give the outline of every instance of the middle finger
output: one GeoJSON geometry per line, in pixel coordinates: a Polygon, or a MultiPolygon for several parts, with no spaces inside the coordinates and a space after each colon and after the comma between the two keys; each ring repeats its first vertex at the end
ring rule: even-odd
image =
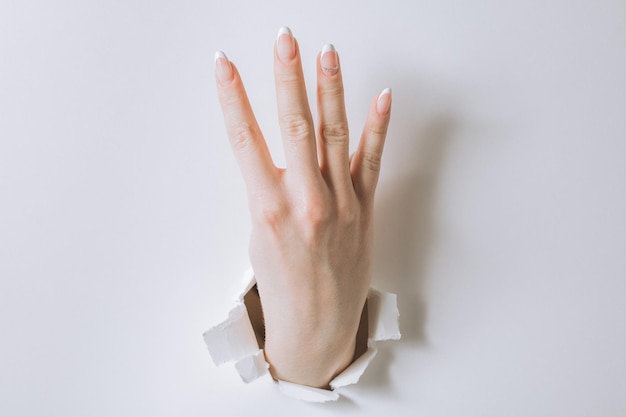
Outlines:
{"type": "Polygon", "coordinates": [[[338,54],[332,44],[326,44],[317,59],[317,95],[319,122],[318,149],[321,169],[323,173],[335,188],[342,189],[351,185],[349,170],[349,138],[348,126],[345,108],[343,83],[338,54]]]}
{"type": "Polygon", "coordinates": [[[311,179],[320,175],[316,148],[314,127],[308,101],[300,57],[297,42],[288,28],[284,27],[279,30],[275,51],[275,75],[279,122],[284,142],[285,156],[288,172],[295,172],[311,179]]]}

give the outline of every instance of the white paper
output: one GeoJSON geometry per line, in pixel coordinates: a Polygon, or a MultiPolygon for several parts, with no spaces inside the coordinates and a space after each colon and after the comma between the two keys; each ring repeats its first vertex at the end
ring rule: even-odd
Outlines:
{"type": "MultiPolygon", "coordinates": [[[[244,302],[244,296],[256,283],[251,269],[246,272],[244,279],[244,290],[239,295],[226,320],[206,331],[203,335],[210,354],[215,364],[219,365],[228,362],[236,362],[235,366],[243,381],[247,383],[265,375],[271,376],[268,371],[269,365],[265,359],[263,350],[259,348],[244,302]]],[[[401,337],[398,322],[397,298],[395,294],[380,291],[370,288],[368,295],[368,349],[356,360],[330,382],[331,390],[316,388],[283,381],[277,381],[277,386],[284,394],[304,401],[317,402],[333,401],[339,399],[338,388],[357,383],[367,367],[377,353],[376,342],[386,340],[397,340],[401,337]]]]}
{"type": "Polygon", "coordinates": [[[267,373],[270,365],[266,362],[263,350],[259,350],[255,355],[245,357],[237,362],[235,366],[242,379],[247,383],[252,381],[267,373]]]}

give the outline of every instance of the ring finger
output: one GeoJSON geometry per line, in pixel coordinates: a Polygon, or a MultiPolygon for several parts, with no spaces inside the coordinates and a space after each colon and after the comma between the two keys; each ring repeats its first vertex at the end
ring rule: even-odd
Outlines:
{"type": "Polygon", "coordinates": [[[323,48],[317,59],[317,97],[319,120],[318,145],[318,153],[322,172],[334,187],[344,188],[351,185],[349,169],[349,135],[344,98],[344,92],[339,57],[333,45],[328,43],[323,48]]]}

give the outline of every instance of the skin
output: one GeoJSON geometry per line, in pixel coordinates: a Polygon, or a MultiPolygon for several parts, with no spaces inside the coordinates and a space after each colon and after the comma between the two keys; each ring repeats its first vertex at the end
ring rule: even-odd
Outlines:
{"type": "Polygon", "coordinates": [[[325,389],[333,378],[353,361],[356,335],[371,279],[371,264],[373,201],[391,108],[391,93],[378,95],[372,102],[356,152],[349,157],[349,136],[344,103],[343,85],[338,55],[333,51],[317,56],[317,98],[319,119],[316,131],[308,104],[298,44],[290,33],[284,33],[275,41],[274,68],[279,121],[285,150],[286,169],[279,169],[273,163],[264,138],[254,116],[239,74],[234,64],[224,57],[216,59],[217,90],[230,142],[246,184],[252,223],[250,258],[257,282],[265,321],[265,354],[273,378],[325,389]]]}

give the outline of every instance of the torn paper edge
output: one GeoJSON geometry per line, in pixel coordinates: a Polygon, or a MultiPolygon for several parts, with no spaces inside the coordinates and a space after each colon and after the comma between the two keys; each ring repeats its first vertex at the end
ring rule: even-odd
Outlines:
{"type": "Polygon", "coordinates": [[[269,365],[265,359],[264,352],[261,348],[256,354],[246,357],[236,362],[235,366],[239,374],[244,382],[248,383],[268,373],[269,365]]]}
{"type": "MultiPolygon", "coordinates": [[[[203,335],[206,344],[214,363],[218,365],[228,362],[236,362],[235,367],[244,382],[249,383],[269,373],[269,365],[265,359],[263,350],[259,348],[244,301],[245,294],[257,284],[251,267],[244,275],[243,289],[235,300],[236,305],[229,311],[227,319],[206,331],[203,335]]],[[[309,402],[321,402],[334,401],[339,399],[338,388],[357,383],[377,353],[376,341],[397,340],[401,337],[398,320],[399,316],[396,294],[385,292],[370,288],[368,294],[368,349],[358,358],[330,382],[331,390],[311,387],[280,380],[276,381],[280,391],[286,395],[309,402]]]]}
{"type": "Polygon", "coordinates": [[[254,276],[251,270],[245,272],[244,281],[244,289],[235,300],[236,302],[235,306],[229,311],[228,316],[224,321],[204,332],[203,337],[213,361],[217,366],[227,362],[237,361],[249,356],[256,355],[259,350],[253,328],[249,319],[247,309],[243,300],[245,295],[255,284],[254,276]]]}

